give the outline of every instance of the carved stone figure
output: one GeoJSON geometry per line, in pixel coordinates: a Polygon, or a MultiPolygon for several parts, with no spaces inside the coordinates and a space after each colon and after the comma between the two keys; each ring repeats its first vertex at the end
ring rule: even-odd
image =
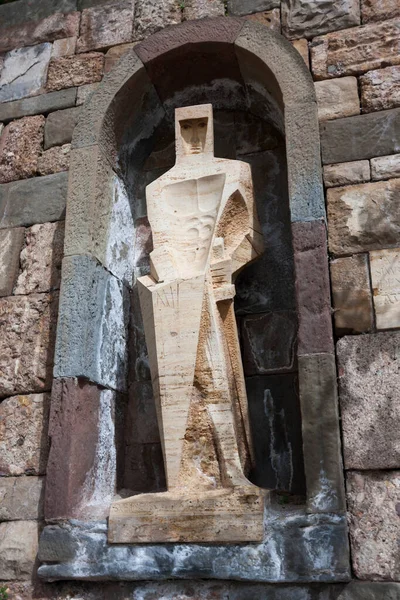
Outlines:
{"type": "Polygon", "coordinates": [[[260,540],[263,536],[263,492],[245,479],[252,463],[252,446],[249,428],[246,392],[233,304],[235,289],[233,282],[239,271],[263,251],[263,243],[255,208],[250,167],[244,162],[214,157],[212,105],[201,105],[176,109],[176,165],[146,188],[148,216],[153,235],[154,249],[150,255],[151,274],[138,279],[140,303],[143,316],[167,480],[167,492],[141,494],[113,503],[109,522],[110,542],[231,542],[260,540]]]}

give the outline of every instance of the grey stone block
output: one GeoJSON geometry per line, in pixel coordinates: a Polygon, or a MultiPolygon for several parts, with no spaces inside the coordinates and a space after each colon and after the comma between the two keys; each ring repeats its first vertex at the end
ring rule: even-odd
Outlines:
{"type": "Polygon", "coordinates": [[[69,88],[64,90],[42,94],[41,95],[0,104],[0,121],[5,122],[22,117],[39,114],[45,114],[57,110],[68,108],[75,105],[77,93],[77,88],[69,88]]]}
{"type": "Polygon", "coordinates": [[[108,388],[124,391],[126,387],[126,347],[129,306],[128,292],[121,282],[107,271],[94,259],[87,256],[70,256],[63,259],[61,292],[55,358],[54,377],[82,377],[108,388]]]}
{"type": "Polygon", "coordinates": [[[228,15],[242,16],[258,12],[270,10],[276,8],[280,6],[279,0],[228,0],[228,15]]]}
{"type": "Polygon", "coordinates": [[[20,48],[11,51],[6,54],[0,80],[0,102],[5,102],[15,100],[40,93],[46,82],[47,70],[51,55],[51,49],[52,45],[49,43],[44,43],[38,45],[20,48]]]}
{"type": "Polygon", "coordinates": [[[11,229],[0,230],[0,297],[11,295],[18,275],[19,269],[20,252],[21,252],[24,239],[25,230],[22,228],[13,228],[11,229]]]}
{"type": "Polygon", "coordinates": [[[67,180],[69,175],[65,172],[0,185],[0,229],[32,225],[60,220],[64,218],[67,192],[67,180]]]}
{"type": "Polygon", "coordinates": [[[57,525],[52,528],[51,536],[46,534],[46,553],[43,558],[51,556],[54,563],[42,565],[38,571],[40,577],[47,580],[98,580],[111,579],[119,581],[185,579],[195,578],[287,583],[348,581],[350,579],[348,546],[345,517],[336,515],[307,515],[300,510],[267,507],[265,522],[265,541],[260,544],[227,545],[181,544],[111,545],[107,543],[107,524],[102,522],[83,523],[74,521],[58,526],[68,532],[70,538],[69,549],[76,543],[74,556],[64,561],[62,552],[58,550],[57,525]]]}
{"type": "Polygon", "coordinates": [[[354,161],[392,154],[399,152],[400,146],[400,108],[328,121],[321,124],[321,135],[322,159],[324,164],[354,161]],[[387,135],[383,135],[382,132],[391,132],[387,135]]]}
{"type": "Polygon", "coordinates": [[[21,476],[17,477],[0,477],[0,521],[31,520],[39,519],[43,517],[43,506],[44,486],[45,478],[33,476],[21,476]]]}
{"type": "Polygon", "coordinates": [[[44,149],[46,150],[53,146],[59,146],[71,142],[74,129],[78,121],[81,110],[79,106],[53,112],[47,117],[45,125],[44,136],[44,149]]]}
{"type": "Polygon", "coordinates": [[[2,30],[14,26],[30,21],[36,22],[58,12],[63,13],[71,12],[77,10],[77,0],[19,0],[16,2],[12,2],[8,4],[4,4],[0,6],[0,35],[2,30]]]}
{"type": "Polygon", "coordinates": [[[360,24],[360,8],[358,0],[328,0],[322,3],[317,0],[284,0],[282,3],[282,26],[285,36],[289,38],[309,38],[324,34],[331,31],[336,31],[340,29],[345,29],[360,24]]]}

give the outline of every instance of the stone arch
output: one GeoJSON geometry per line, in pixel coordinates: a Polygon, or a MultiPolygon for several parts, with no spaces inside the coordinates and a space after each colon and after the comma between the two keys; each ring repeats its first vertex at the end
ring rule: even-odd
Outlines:
{"type": "Polygon", "coordinates": [[[308,511],[312,513],[341,513],[344,509],[336,386],[336,374],[331,325],[324,201],[321,173],[316,99],[312,79],[302,59],[289,42],[260,25],[231,18],[217,18],[185,23],[159,32],[126,53],[84,106],[73,137],[67,205],[65,251],[56,348],[51,432],[52,444],[49,463],[46,502],[46,518],[90,518],[105,517],[115,479],[109,460],[102,474],[97,456],[100,443],[109,443],[112,435],[112,396],[126,392],[126,340],[133,239],[133,223],[122,175],[124,162],[144,151],[148,135],[179,100],[183,87],[230,78],[231,84],[225,88],[205,89],[218,104],[218,94],[236,94],[236,82],[259,93],[250,100],[258,111],[257,98],[278,107],[283,115],[287,154],[289,196],[294,253],[299,330],[298,359],[308,511]],[[68,413],[78,413],[85,404],[90,417],[71,426],[68,413]],[[69,472],[66,462],[80,462],[77,472],[69,472]],[[85,437],[85,459],[81,460],[78,453],[85,437]],[[201,55],[204,60],[197,63],[192,58],[201,55]],[[96,473],[96,486],[89,482],[96,473]],[[219,60],[206,60],[217,55],[219,60]]]}

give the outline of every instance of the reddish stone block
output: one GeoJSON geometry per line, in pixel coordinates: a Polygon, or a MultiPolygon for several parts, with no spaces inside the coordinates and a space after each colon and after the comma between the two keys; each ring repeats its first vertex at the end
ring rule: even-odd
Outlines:
{"type": "Polygon", "coordinates": [[[298,355],[328,352],[333,352],[333,344],[328,261],[326,238],[326,229],[324,223],[320,221],[313,221],[309,222],[297,222],[292,224],[292,231],[295,263],[296,295],[299,321],[298,338],[298,355]]]}
{"type": "Polygon", "coordinates": [[[94,50],[102,49],[119,44],[130,42],[132,37],[133,1],[121,0],[118,2],[94,7],[83,10],[82,14],[80,30],[80,36],[77,42],[77,52],[79,53],[94,50]]]}
{"type": "Polygon", "coordinates": [[[47,83],[46,87],[47,91],[54,91],[100,81],[103,75],[104,55],[100,53],[93,52],[91,53],[62,57],[52,59],[49,65],[47,83]]]}

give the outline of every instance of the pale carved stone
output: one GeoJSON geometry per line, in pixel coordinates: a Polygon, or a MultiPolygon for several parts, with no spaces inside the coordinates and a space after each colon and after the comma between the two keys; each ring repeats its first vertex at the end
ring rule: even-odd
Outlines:
{"type": "Polygon", "coordinates": [[[109,525],[110,542],[233,542],[262,540],[263,534],[263,491],[245,479],[253,461],[245,386],[233,304],[235,276],[245,265],[259,256],[264,248],[255,209],[250,168],[245,162],[214,158],[212,105],[202,105],[176,109],[176,165],[146,188],[148,214],[155,249],[150,254],[151,274],[138,279],[140,303],[142,311],[163,450],[168,492],[141,494],[112,503],[109,525]]]}

